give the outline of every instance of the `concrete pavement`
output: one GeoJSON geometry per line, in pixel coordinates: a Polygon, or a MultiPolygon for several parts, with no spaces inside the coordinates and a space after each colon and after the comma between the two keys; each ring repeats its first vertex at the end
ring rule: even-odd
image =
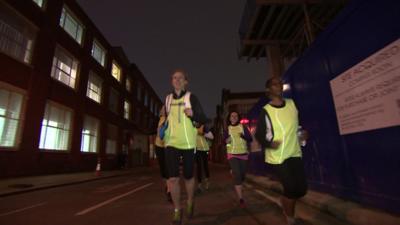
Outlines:
{"type": "MultiPolygon", "coordinates": [[[[357,203],[348,201],[323,193],[309,190],[306,196],[299,200],[301,203],[318,209],[322,212],[329,214],[346,223],[354,225],[400,225],[400,219],[399,215],[393,215],[380,210],[365,207],[357,203]]],[[[276,181],[274,181],[266,177],[251,175],[247,175],[247,181],[248,183],[261,187],[269,191],[270,200],[271,200],[279,204],[279,196],[282,191],[282,186],[276,181]]]]}
{"type": "Polygon", "coordinates": [[[20,177],[14,178],[0,179],[0,197],[18,194],[32,191],[63,186],[70,185],[87,182],[95,180],[127,175],[135,173],[141,173],[152,169],[148,167],[137,167],[137,168],[122,170],[105,171],[101,171],[99,175],[94,172],[83,172],[63,174],[59,174],[38,176],[20,177]]]}

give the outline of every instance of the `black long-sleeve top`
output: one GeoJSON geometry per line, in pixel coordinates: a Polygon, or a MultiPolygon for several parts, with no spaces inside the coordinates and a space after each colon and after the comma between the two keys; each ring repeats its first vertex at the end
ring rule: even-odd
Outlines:
{"type": "Polygon", "coordinates": [[[266,135],[267,133],[266,116],[268,116],[268,113],[264,110],[266,109],[262,109],[259,115],[256,128],[255,137],[255,138],[259,143],[262,147],[264,150],[266,147],[270,147],[271,143],[272,143],[272,139],[268,141],[266,135]]]}

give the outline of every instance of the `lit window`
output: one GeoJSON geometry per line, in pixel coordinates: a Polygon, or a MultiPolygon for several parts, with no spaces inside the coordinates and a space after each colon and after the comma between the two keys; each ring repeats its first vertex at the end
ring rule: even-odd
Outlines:
{"type": "Polygon", "coordinates": [[[84,152],[97,152],[97,147],[99,128],[99,120],[89,116],[85,116],[84,121],[82,133],[81,142],[81,151],[84,152]]]}
{"type": "Polygon", "coordinates": [[[75,40],[81,45],[82,44],[83,36],[83,32],[84,28],[81,22],[78,20],[76,18],[69,9],[68,9],[64,6],[62,10],[62,13],[60,19],[60,26],[75,40]]]}
{"type": "Polygon", "coordinates": [[[116,154],[117,148],[117,144],[118,130],[117,126],[116,126],[109,124],[107,130],[107,134],[106,149],[106,153],[109,154],[116,154]]]}
{"type": "Polygon", "coordinates": [[[30,64],[32,60],[33,47],[36,36],[36,29],[26,20],[7,6],[0,0],[0,52],[1,52],[22,62],[30,64]]]}
{"type": "Polygon", "coordinates": [[[88,97],[97,102],[100,103],[101,99],[102,85],[102,80],[99,76],[92,72],[89,75],[89,77],[87,89],[87,97],[88,97]]]}
{"type": "Polygon", "coordinates": [[[130,119],[130,103],[127,101],[125,101],[124,104],[124,118],[128,120],[130,119]]]}
{"type": "Polygon", "coordinates": [[[103,47],[95,40],[94,39],[93,44],[91,54],[94,59],[104,67],[105,63],[105,59],[106,53],[103,47]]]}
{"type": "Polygon", "coordinates": [[[42,126],[41,131],[39,149],[62,150],[69,150],[69,141],[71,130],[71,124],[72,112],[71,110],[53,103],[47,103],[43,120],[42,121],[42,126]]]}
{"type": "Polygon", "coordinates": [[[126,90],[130,92],[132,91],[132,82],[131,78],[127,77],[126,80],[126,90]]]}
{"type": "Polygon", "coordinates": [[[121,70],[119,66],[114,62],[112,64],[112,75],[116,80],[120,81],[121,74],[121,70]]]}
{"type": "Polygon", "coordinates": [[[78,68],[78,61],[67,52],[63,49],[59,47],[57,47],[55,51],[55,54],[53,60],[53,65],[51,75],[53,78],[71,87],[71,88],[75,88],[77,72],[78,68]]]}
{"type": "Polygon", "coordinates": [[[0,146],[5,147],[14,147],[18,146],[20,127],[20,123],[22,115],[23,95],[19,93],[0,87],[0,146]]]}
{"type": "Polygon", "coordinates": [[[33,2],[35,2],[38,6],[42,8],[44,4],[44,0],[33,0],[33,2]]]}
{"type": "Polygon", "coordinates": [[[118,92],[113,88],[110,89],[109,100],[109,109],[116,114],[118,114],[119,98],[118,92]]]}

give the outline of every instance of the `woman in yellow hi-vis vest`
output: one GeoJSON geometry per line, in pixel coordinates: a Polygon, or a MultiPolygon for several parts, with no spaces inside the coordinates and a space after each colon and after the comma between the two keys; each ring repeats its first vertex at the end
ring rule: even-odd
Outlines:
{"type": "Polygon", "coordinates": [[[166,185],[165,190],[168,202],[172,202],[172,199],[170,191],[167,180],[168,178],[167,170],[165,160],[165,144],[164,142],[159,136],[160,129],[162,125],[165,121],[166,119],[165,106],[163,106],[160,111],[160,116],[158,124],[157,135],[155,139],[155,151],[157,158],[158,163],[159,165],[160,173],[162,178],[165,179],[166,185]]]}
{"type": "Polygon", "coordinates": [[[196,152],[197,174],[198,192],[200,192],[204,189],[209,189],[209,176],[210,178],[208,163],[208,155],[210,147],[209,145],[209,141],[213,139],[213,135],[211,131],[205,130],[205,126],[203,125],[196,130],[198,131],[197,138],[196,152]],[[204,174],[204,181],[203,178],[203,172],[204,174]]]}
{"type": "Polygon", "coordinates": [[[194,190],[195,182],[193,177],[193,173],[197,131],[196,126],[207,123],[208,121],[196,96],[186,90],[188,82],[187,74],[184,70],[178,69],[172,73],[172,80],[173,92],[167,96],[165,105],[166,109],[168,127],[165,131],[163,139],[165,143],[165,156],[168,175],[168,182],[171,192],[173,203],[175,208],[173,215],[172,224],[181,224],[182,220],[182,215],[180,201],[179,170],[180,160],[182,157],[183,167],[183,172],[188,199],[186,211],[190,219],[193,215],[194,211],[194,190]]]}
{"type": "Polygon", "coordinates": [[[284,191],[283,195],[281,198],[281,203],[288,225],[295,224],[294,214],[295,216],[295,204],[297,199],[303,197],[307,191],[307,184],[302,160],[301,158],[302,154],[300,146],[300,142],[304,142],[308,135],[306,131],[302,131],[300,137],[298,134],[299,129],[298,112],[293,100],[282,98],[283,88],[282,82],[278,77],[273,77],[266,82],[266,93],[270,99],[269,103],[265,105],[259,116],[255,136],[258,142],[262,145],[265,150],[265,162],[271,164],[275,172],[281,181],[284,191]]]}
{"type": "Polygon", "coordinates": [[[227,153],[227,158],[229,162],[231,169],[236,193],[238,197],[240,207],[244,208],[246,206],[245,203],[242,192],[242,183],[244,182],[247,168],[248,154],[248,143],[252,142],[252,137],[248,129],[240,123],[240,117],[239,113],[235,111],[231,111],[228,115],[227,122],[228,126],[226,131],[224,132],[224,136],[226,145],[227,153]]]}

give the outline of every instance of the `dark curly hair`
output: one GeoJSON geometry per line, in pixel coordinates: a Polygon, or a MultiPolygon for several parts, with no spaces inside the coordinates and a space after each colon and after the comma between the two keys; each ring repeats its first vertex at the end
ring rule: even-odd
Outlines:
{"type": "Polygon", "coordinates": [[[227,121],[227,126],[232,125],[237,125],[239,122],[240,124],[241,116],[237,111],[233,110],[229,112],[227,118],[226,123],[227,121]],[[230,119],[230,117],[232,113],[236,113],[238,116],[238,120],[237,124],[231,124],[230,119]]]}

